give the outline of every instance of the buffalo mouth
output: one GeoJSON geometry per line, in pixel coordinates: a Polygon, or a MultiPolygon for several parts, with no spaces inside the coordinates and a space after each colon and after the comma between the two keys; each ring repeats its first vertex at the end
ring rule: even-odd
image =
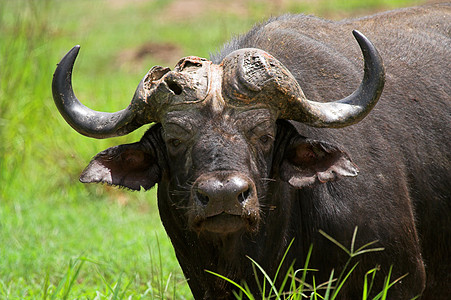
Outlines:
{"type": "Polygon", "coordinates": [[[217,234],[227,234],[239,232],[244,231],[253,232],[257,230],[258,226],[258,217],[254,215],[245,216],[235,215],[226,213],[222,213],[215,216],[211,216],[206,218],[199,219],[194,222],[194,229],[198,232],[207,232],[217,234]]]}
{"type": "Polygon", "coordinates": [[[221,234],[226,233],[231,233],[242,230],[246,227],[246,220],[245,220],[239,216],[223,213],[216,216],[209,217],[198,223],[197,227],[199,231],[205,231],[213,233],[221,234]]]}

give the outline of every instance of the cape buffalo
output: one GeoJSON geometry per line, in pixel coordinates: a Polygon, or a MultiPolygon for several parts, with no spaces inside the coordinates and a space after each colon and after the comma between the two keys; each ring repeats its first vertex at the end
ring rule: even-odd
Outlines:
{"type": "Polygon", "coordinates": [[[423,293],[423,299],[445,299],[450,294],[451,180],[450,154],[451,144],[451,4],[440,4],[392,11],[356,19],[333,21],[302,15],[286,15],[271,19],[230,42],[209,60],[193,56],[182,58],[173,70],[156,65],[144,76],[127,108],[114,114],[94,111],[81,104],[72,91],[71,72],[80,47],[75,47],[62,59],[55,72],[53,82],[53,96],[60,113],[75,130],[90,137],[101,138],[124,135],[145,124],[155,122],[139,142],[110,148],[96,155],[79,178],[83,183],[100,182],[136,190],[149,189],[158,183],[158,203],[161,219],[172,242],[180,264],[196,299],[231,298],[234,286],[204,270],[221,274],[239,283],[245,281],[256,296],[260,293],[248,256],[257,261],[272,278],[289,243],[294,240],[280,271],[283,275],[294,260],[294,269],[302,269],[309,247],[313,243],[313,253],[309,267],[319,269],[314,274],[317,282],[327,281],[332,268],[336,274],[343,268],[348,256],[317,231],[322,230],[344,245],[350,245],[355,226],[359,227],[355,244],[356,248],[373,241],[385,251],[368,253],[358,258],[360,263],[338,295],[344,299],[361,298],[364,274],[376,266],[380,267],[373,290],[380,289],[392,265],[392,279],[408,274],[390,289],[389,294],[393,299],[409,299],[423,293]],[[351,31],[360,46],[363,60],[351,31]]]}

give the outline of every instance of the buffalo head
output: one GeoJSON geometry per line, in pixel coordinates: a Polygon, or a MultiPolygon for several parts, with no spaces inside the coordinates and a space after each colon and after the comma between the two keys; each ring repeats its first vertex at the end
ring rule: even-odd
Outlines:
{"type": "MultiPolygon", "coordinates": [[[[114,113],[96,112],[82,105],[74,95],[71,84],[71,71],[80,47],[75,47],[62,59],[55,72],[53,82],[53,96],[58,109],[69,124],[80,133],[94,138],[104,138],[126,134],[145,124],[157,122],[144,136],[140,142],[111,148],[98,154],[80,176],[81,182],[102,182],[138,190],[142,187],[147,190],[159,182],[159,200],[168,202],[167,206],[182,213],[187,227],[193,231],[217,234],[257,230],[261,217],[262,196],[266,194],[267,184],[273,180],[271,172],[278,147],[278,120],[294,120],[315,127],[343,127],[361,121],[376,104],[384,85],[384,72],[381,59],[373,45],[361,34],[355,31],[354,35],[362,50],[365,60],[364,77],[359,88],[348,97],[332,102],[317,102],[306,99],[297,80],[276,58],[259,49],[242,49],[232,52],[218,65],[200,57],[186,57],[180,60],[173,70],[157,66],[152,68],[140,82],[130,105],[124,110],[114,113]]],[[[291,140],[280,161],[280,178],[297,189],[314,183],[334,180],[342,176],[355,176],[358,170],[346,154],[336,147],[320,142],[308,140],[299,136],[291,140]]]]}

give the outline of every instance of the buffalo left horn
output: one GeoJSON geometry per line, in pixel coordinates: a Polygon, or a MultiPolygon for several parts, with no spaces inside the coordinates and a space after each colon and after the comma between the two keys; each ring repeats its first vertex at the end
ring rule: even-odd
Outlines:
{"type": "Polygon", "coordinates": [[[139,84],[132,101],[128,107],[120,111],[112,113],[100,112],[92,110],[85,106],[78,100],[73,91],[71,81],[73,66],[76,58],[79,52],[80,46],[76,45],[62,58],[55,71],[52,83],[52,89],[54,101],[58,109],[63,117],[75,130],[84,135],[95,138],[105,138],[124,135],[129,133],[143,125],[152,121],[142,122],[137,121],[137,113],[145,103],[143,100],[143,81],[139,84]]]}
{"type": "Polygon", "coordinates": [[[278,118],[298,121],[314,127],[331,127],[336,128],[348,126],[358,122],[364,118],[376,104],[381,94],[385,80],[385,74],[382,60],[376,49],[368,39],[359,32],[354,30],[353,34],[359,44],[364,56],[364,76],[359,88],[353,93],[343,99],[331,102],[319,102],[308,100],[305,96],[298,82],[289,70],[279,61],[270,54],[260,49],[250,48],[237,50],[228,55],[223,61],[224,69],[224,76],[223,89],[231,105],[262,104],[272,106],[278,113],[278,118]]]}
{"type": "Polygon", "coordinates": [[[354,124],[362,120],[372,109],[378,101],[382,92],[385,82],[385,72],[382,59],[373,44],[362,34],[358,31],[354,29],[353,34],[359,45],[362,51],[364,59],[364,75],[359,87],[350,95],[340,100],[326,103],[307,100],[302,92],[300,88],[288,91],[287,95],[294,100],[283,113],[282,118],[296,120],[296,105],[302,112],[303,116],[297,114],[303,122],[311,126],[317,127],[339,128],[354,124]]]}

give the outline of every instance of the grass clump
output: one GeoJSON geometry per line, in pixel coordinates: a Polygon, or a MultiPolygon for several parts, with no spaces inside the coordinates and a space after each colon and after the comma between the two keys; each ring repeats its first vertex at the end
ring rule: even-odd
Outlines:
{"type": "MultiPolygon", "coordinates": [[[[339,295],[341,290],[359,263],[358,261],[351,266],[351,262],[357,257],[372,252],[383,251],[383,248],[369,248],[378,241],[368,243],[354,250],[358,227],[354,231],[350,247],[349,249],[321,230],[320,233],[336,245],[347,254],[349,258],[339,275],[335,278],[335,271],[331,270],[329,280],[323,283],[317,284],[314,273],[319,270],[309,268],[309,264],[312,252],[313,246],[310,246],[303,268],[295,270],[293,261],[279,286],[275,283],[279,281],[279,272],[282,266],[294,240],[289,244],[280,262],[277,270],[273,278],[267,274],[265,270],[253,259],[248,257],[252,264],[255,277],[262,299],[290,299],[335,300],[339,295]],[[308,283],[306,278],[309,272],[313,281],[308,283]],[[259,279],[259,274],[263,275],[263,279],[259,279]]],[[[366,272],[363,283],[361,300],[384,300],[388,299],[389,289],[408,274],[404,275],[392,281],[392,266],[385,279],[382,289],[375,296],[369,297],[374,294],[373,287],[376,274],[379,270],[378,266],[366,272]]],[[[260,298],[253,295],[246,282],[242,283],[238,283],[220,274],[207,270],[207,272],[216,276],[228,282],[238,289],[233,292],[236,299],[247,299],[254,300],[260,298]]]]}

